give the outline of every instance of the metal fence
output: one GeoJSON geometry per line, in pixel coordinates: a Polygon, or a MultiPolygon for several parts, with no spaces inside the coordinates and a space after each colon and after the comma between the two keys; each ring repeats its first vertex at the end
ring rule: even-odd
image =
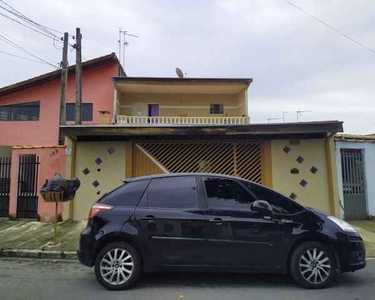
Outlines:
{"type": "Polygon", "coordinates": [[[10,185],[11,163],[11,157],[0,157],[0,217],[8,217],[9,213],[10,189],[10,185]]]}
{"type": "Polygon", "coordinates": [[[366,194],[366,184],[364,168],[364,163],[363,150],[359,149],[341,149],[342,180],[343,184],[344,205],[345,219],[359,219],[368,217],[366,194]]]}
{"type": "Polygon", "coordinates": [[[17,218],[26,218],[35,219],[37,218],[38,196],[38,182],[39,160],[39,156],[35,155],[21,155],[19,158],[19,168],[18,183],[17,206],[17,218]]]}

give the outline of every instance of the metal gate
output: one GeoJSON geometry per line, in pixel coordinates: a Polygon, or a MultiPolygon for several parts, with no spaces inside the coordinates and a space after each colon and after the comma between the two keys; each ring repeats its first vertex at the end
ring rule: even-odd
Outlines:
{"type": "Polygon", "coordinates": [[[166,173],[204,172],[234,175],[260,183],[262,182],[262,167],[261,142],[228,142],[196,141],[150,142],[145,142],[135,143],[133,176],[139,176],[153,174],[166,173]]]}
{"type": "Polygon", "coordinates": [[[8,217],[9,213],[10,188],[10,184],[11,164],[11,157],[0,157],[0,217],[8,217]]]}
{"type": "Polygon", "coordinates": [[[37,187],[39,164],[39,156],[35,155],[21,155],[19,158],[19,167],[18,184],[17,207],[17,217],[22,218],[37,219],[38,193],[38,185],[37,187]]]}
{"type": "Polygon", "coordinates": [[[342,178],[343,185],[344,205],[345,215],[345,219],[357,219],[364,218],[368,217],[367,208],[366,194],[365,177],[364,166],[363,151],[359,149],[341,149],[342,178]]]}

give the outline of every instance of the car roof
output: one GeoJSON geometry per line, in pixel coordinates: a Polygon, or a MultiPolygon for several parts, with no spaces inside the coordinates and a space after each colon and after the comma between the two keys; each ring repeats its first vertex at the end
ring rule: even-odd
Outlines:
{"type": "Polygon", "coordinates": [[[136,181],[149,179],[164,178],[176,177],[193,176],[202,176],[219,177],[228,178],[232,179],[245,180],[245,179],[229,175],[220,174],[214,173],[166,173],[164,174],[159,174],[136,177],[135,177],[123,179],[123,182],[127,183],[128,182],[132,182],[136,181]]]}

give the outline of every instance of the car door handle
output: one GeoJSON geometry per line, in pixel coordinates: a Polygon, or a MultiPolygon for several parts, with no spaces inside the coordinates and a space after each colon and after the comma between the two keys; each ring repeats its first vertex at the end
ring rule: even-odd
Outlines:
{"type": "Polygon", "coordinates": [[[222,225],[224,223],[222,219],[220,218],[216,218],[209,220],[210,222],[216,225],[222,225]]]}
{"type": "Polygon", "coordinates": [[[151,215],[149,215],[141,217],[142,220],[146,220],[151,221],[155,220],[155,217],[151,215]]]}

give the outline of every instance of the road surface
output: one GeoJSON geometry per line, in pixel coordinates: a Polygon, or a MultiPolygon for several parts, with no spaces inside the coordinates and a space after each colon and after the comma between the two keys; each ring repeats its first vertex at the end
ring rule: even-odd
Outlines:
{"type": "Polygon", "coordinates": [[[291,300],[295,299],[364,300],[375,300],[375,261],[369,261],[367,268],[354,273],[349,273],[341,275],[335,287],[322,290],[305,290],[295,285],[287,276],[277,275],[237,274],[159,274],[149,274],[143,275],[138,285],[129,291],[112,292],[104,289],[97,283],[92,269],[82,266],[78,262],[58,261],[60,262],[33,260],[12,260],[2,259],[0,263],[0,299],[9,299],[66,300],[70,299],[79,300],[111,299],[164,300],[183,300],[197,299],[208,300],[227,299],[232,300],[243,299],[280,299],[291,300]]]}

